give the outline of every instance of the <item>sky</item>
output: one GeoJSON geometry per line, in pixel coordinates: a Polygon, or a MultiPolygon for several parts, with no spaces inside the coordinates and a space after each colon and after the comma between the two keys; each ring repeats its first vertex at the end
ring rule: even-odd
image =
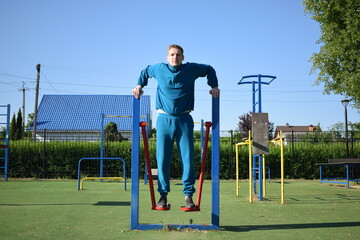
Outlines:
{"type": "MultiPolygon", "coordinates": [[[[310,74],[312,64],[309,60],[312,54],[319,51],[320,45],[316,43],[321,34],[319,24],[306,14],[301,0],[196,0],[171,1],[167,0],[137,0],[127,1],[105,0],[61,0],[1,0],[0,8],[0,105],[11,104],[11,113],[17,113],[22,106],[23,93],[20,89],[25,87],[25,114],[34,113],[35,102],[36,65],[41,64],[39,103],[43,95],[88,95],[95,94],[128,95],[135,86],[140,73],[146,66],[166,61],[167,45],[178,44],[184,48],[185,62],[192,62],[208,64],[214,67],[218,76],[221,93],[220,102],[220,130],[236,130],[240,115],[248,113],[252,110],[252,89],[250,84],[237,85],[243,76],[263,74],[277,77],[270,85],[262,85],[262,112],[269,113],[269,121],[278,126],[289,124],[295,126],[320,125],[323,130],[328,130],[335,124],[344,122],[345,109],[341,102],[345,97],[338,95],[323,95],[323,85],[314,85],[317,74],[310,74]]],[[[195,109],[192,115],[195,122],[203,121],[211,121],[211,98],[206,78],[199,78],[196,82],[195,109]]],[[[156,80],[152,78],[144,89],[146,95],[150,95],[153,121],[157,119],[155,108],[156,80]]],[[[348,106],[348,122],[360,122],[360,116],[356,109],[348,106]]]]}

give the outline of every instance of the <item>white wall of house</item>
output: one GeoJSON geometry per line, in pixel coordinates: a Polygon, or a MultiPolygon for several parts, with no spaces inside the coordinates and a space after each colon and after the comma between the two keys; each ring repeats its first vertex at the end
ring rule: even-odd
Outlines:
{"type": "MultiPolygon", "coordinates": [[[[37,131],[36,138],[37,141],[83,141],[94,142],[99,141],[101,140],[101,136],[100,132],[49,132],[51,131],[41,132],[37,131]]],[[[125,139],[131,139],[131,132],[120,132],[124,140],[125,139]]]]}

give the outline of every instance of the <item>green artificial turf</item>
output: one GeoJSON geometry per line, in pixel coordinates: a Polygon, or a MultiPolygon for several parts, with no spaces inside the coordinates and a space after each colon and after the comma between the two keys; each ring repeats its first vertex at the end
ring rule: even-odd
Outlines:
{"type": "Polygon", "coordinates": [[[235,197],[235,181],[221,181],[220,188],[220,231],[201,231],[186,229],[182,230],[167,228],[167,224],[211,224],[211,183],[205,181],[200,212],[183,212],[179,210],[184,201],[181,191],[181,184],[177,181],[172,182],[172,190],[168,197],[171,207],[171,211],[157,211],[151,210],[150,196],[147,185],[140,183],[140,197],[139,222],[143,224],[163,224],[165,229],[144,231],[130,230],[130,183],[124,192],[123,183],[113,182],[84,182],[85,190],[77,191],[77,181],[48,180],[44,181],[24,181],[11,179],[7,182],[0,182],[0,239],[150,239],[304,239],[359,239],[360,233],[360,189],[356,185],[347,190],[343,185],[320,184],[316,181],[286,181],[285,188],[285,204],[280,204],[280,183],[276,180],[267,185],[267,195],[264,201],[255,200],[252,204],[248,204],[248,185],[246,181],[240,183],[240,197],[235,197]]]}

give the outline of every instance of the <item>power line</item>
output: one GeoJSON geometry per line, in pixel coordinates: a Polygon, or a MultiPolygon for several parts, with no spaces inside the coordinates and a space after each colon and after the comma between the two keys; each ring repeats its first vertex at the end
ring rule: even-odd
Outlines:
{"type": "Polygon", "coordinates": [[[16,87],[19,87],[17,85],[21,83],[19,82],[20,83],[6,82],[0,81],[0,84],[3,84],[12,85],[16,87]]]}
{"type": "Polygon", "coordinates": [[[10,74],[4,73],[0,73],[0,75],[5,76],[16,78],[19,78],[31,80],[36,80],[36,79],[28,77],[21,76],[10,74]]]}
{"type": "MultiPolygon", "coordinates": [[[[113,72],[98,70],[90,69],[86,69],[71,67],[52,66],[48,65],[44,65],[43,68],[50,69],[67,71],[74,72],[78,72],[90,74],[92,73],[104,75],[125,75],[132,76],[136,74],[130,73],[125,74],[123,73],[117,72],[113,72]]],[[[136,75],[138,75],[137,73],[136,75]]]]}

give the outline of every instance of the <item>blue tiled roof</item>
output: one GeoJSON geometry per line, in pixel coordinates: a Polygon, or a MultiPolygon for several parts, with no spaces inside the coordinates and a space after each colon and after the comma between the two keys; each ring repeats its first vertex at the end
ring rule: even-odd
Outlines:
{"type": "MultiPolygon", "coordinates": [[[[58,131],[100,131],[101,125],[102,113],[106,116],[123,116],[121,117],[104,117],[104,127],[108,122],[112,122],[116,123],[119,131],[131,131],[132,127],[132,118],[127,116],[132,116],[132,107],[133,95],[44,95],[39,105],[37,117],[37,130],[58,131]]],[[[149,122],[150,112],[150,96],[146,95],[141,97],[140,108],[140,116],[147,116],[146,118],[142,117],[140,121],[145,121],[149,122]]],[[[29,130],[33,130],[32,126],[29,130]]]]}

